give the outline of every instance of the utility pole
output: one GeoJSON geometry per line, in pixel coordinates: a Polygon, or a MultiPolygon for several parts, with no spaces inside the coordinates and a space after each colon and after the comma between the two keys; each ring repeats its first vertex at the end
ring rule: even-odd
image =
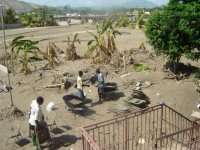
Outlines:
{"type": "MultiPolygon", "coordinates": [[[[8,80],[9,88],[11,88],[10,76],[8,66],[7,52],[6,47],[6,41],[5,37],[4,22],[3,13],[3,9],[5,9],[5,7],[1,5],[0,4],[1,14],[1,19],[2,31],[4,43],[4,48],[5,58],[5,62],[7,69],[7,74],[8,80]]],[[[11,103],[11,107],[14,106],[13,101],[13,99],[11,89],[9,89],[11,103]]]]}

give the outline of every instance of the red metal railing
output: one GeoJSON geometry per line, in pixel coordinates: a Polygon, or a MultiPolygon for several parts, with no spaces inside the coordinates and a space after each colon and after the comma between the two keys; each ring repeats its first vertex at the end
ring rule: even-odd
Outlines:
{"type": "MultiPolygon", "coordinates": [[[[164,105],[158,105],[148,108],[121,116],[105,121],[87,126],[81,128],[82,135],[83,141],[83,150],[143,150],[150,149],[148,150],[154,149],[159,146],[163,147],[162,146],[162,138],[168,135],[175,133],[180,132],[185,129],[188,129],[192,127],[192,121],[191,121],[185,117],[168,106],[164,105]]],[[[190,131],[184,134],[190,137],[190,131]]],[[[183,145],[187,143],[182,142],[183,145]]],[[[176,141],[180,143],[182,141],[176,141]]],[[[178,140],[180,139],[175,139],[178,140]]]]}
{"type": "Polygon", "coordinates": [[[157,139],[156,142],[156,149],[161,150],[164,148],[167,148],[171,150],[171,149],[176,150],[200,150],[200,124],[196,123],[193,123],[193,126],[189,128],[184,129],[180,131],[167,135],[157,139]]]}

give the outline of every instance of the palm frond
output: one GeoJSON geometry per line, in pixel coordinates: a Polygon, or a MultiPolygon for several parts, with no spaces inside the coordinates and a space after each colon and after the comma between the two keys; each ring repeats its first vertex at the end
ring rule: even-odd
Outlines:
{"type": "Polygon", "coordinates": [[[84,55],[84,58],[88,59],[94,51],[96,49],[97,45],[95,44],[96,45],[92,45],[88,47],[88,49],[84,55]]]}

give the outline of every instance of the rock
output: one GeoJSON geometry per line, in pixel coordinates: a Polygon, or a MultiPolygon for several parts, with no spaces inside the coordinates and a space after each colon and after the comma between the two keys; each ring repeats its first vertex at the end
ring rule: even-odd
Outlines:
{"type": "Polygon", "coordinates": [[[149,81],[145,81],[144,84],[146,87],[149,87],[153,84],[149,81]]]}

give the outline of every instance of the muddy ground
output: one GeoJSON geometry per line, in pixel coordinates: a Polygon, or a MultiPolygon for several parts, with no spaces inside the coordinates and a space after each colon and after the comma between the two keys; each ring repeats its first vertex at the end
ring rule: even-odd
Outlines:
{"type": "MultiPolygon", "coordinates": [[[[57,117],[56,118],[57,128],[52,131],[51,135],[57,149],[64,150],[81,150],[81,142],[80,127],[83,126],[105,120],[117,115],[108,111],[108,108],[116,104],[123,103],[123,100],[130,96],[135,82],[140,81],[149,81],[155,84],[147,88],[142,88],[142,91],[149,97],[151,102],[150,106],[156,105],[159,101],[163,101],[168,105],[172,107],[190,119],[195,119],[190,116],[193,110],[196,110],[196,105],[200,102],[199,93],[195,92],[194,74],[183,80],[163,79],[166,77],[166,73],[162,71],[163,65],[165,64],[166,60],[156,57],[152,59],[149,57],[143,58],[144,54],[138,55],[135,59],[139,63],[144,63],[148,65],[149,70],[142,72],[135,72],[132,66],[125,69],[121,67],[120,72],[116,72],[117,68],[114,68],[108,65],[100,65],[92,64],[92,60],[87,60],[83,59],[75,61],[64,61],[62,54],[59,55],[61,62],[56,68],[48,70],[41,69],[48,63],[45,61],[36,62],[31,65],[33,72],[27,76],[20,72],[20,67],[17,65],[15,72],[10,74],[13,100],[15,106],[16,106],[24,113],[24,117],[14,117],[6,116],[10,104],[10,97],[9,93],[0,92],[0,108],[1,112],[0,131],[2,133],[9,134],[8,127],[15,121],[19,121],[21,125],[21,131],[23,138],[19,143],[19,149],[35,149],[31,142],[31,140],[28,136],[28,113],[30,110],[29,106],[32,100],[40,95],[44,97],[45,101],[42,107],[44,114],[47,115],[46,107],[49,102],[55,103],[57,117]],[[86,70],[91,73],[94,72],[97,67],[100,67],[106,75],[105,80],[108,82],[116,82],[118,85],[118,91],[107,95],[108,100],[100,104],[89,107],[84,114],[75,115],[66,109],[63,100],[63,96],[76,91],[76,90],[73,86],[68,90],[66,90],[55,88],[48,89],[43,86],[51,85],[56,76],[60,75],[61,76],[67,72],[77,75],[79,70],[86,70]],[[39,74],[43,73],[43,77],[41,80],[39,74]],[[132,85],[126,86],[128,83],[132,83],[132,85]]],[[[27,29],[22,29],[6,30],[6,41],[8,42],[17,36],[22,35],[29,39],[40,41],[39,46],[41,50],[45,51],[49,41],[53,41],[59,48],[65,51],[67,43],[65,42],[67,39],[67,35],[71,36],[76,33],[79,33],[79,39],[81,40],[81,44],[76,44],[77,52],[82,57],[87,49],[87,43],[92,37],[86,31],[95,32],[95,25],[73,25],[75,26],[57,27],[47,27],[27,29]]],[[[145,53],[148,54],[152,52],[152,48],[147,43],[143,30],[133,30],[125,28],[120,28],[122,35],[117,37],[116,41],[117,47],[121,52],[132,48],[137,49],[143,41],[145,43],[146,51],[145,53]]],[[[90,85],[90,87],[85,87],[84,90],[87,94],[87,98],[92,100],[93,102],[98,100],[96,85],[90,85]]],[[[6,136],[2,136],[5,134],[1,134],[0,149],[11,149],[13,144],[6,145],[6,136]]],[[[0,79],[3,83],[0,84],[7,84],[7,76],[0,71],[0,79]]],[[[185,64],[189,63],[193,66],[200,67],[199,63],[182,59],[181,61],[185,64]]],[[[2,43],[1,42],[0,49],[1,55],[3,51],[2,43]]],[[[1,36],[0,41],[3,41],[1,36]]]]}

